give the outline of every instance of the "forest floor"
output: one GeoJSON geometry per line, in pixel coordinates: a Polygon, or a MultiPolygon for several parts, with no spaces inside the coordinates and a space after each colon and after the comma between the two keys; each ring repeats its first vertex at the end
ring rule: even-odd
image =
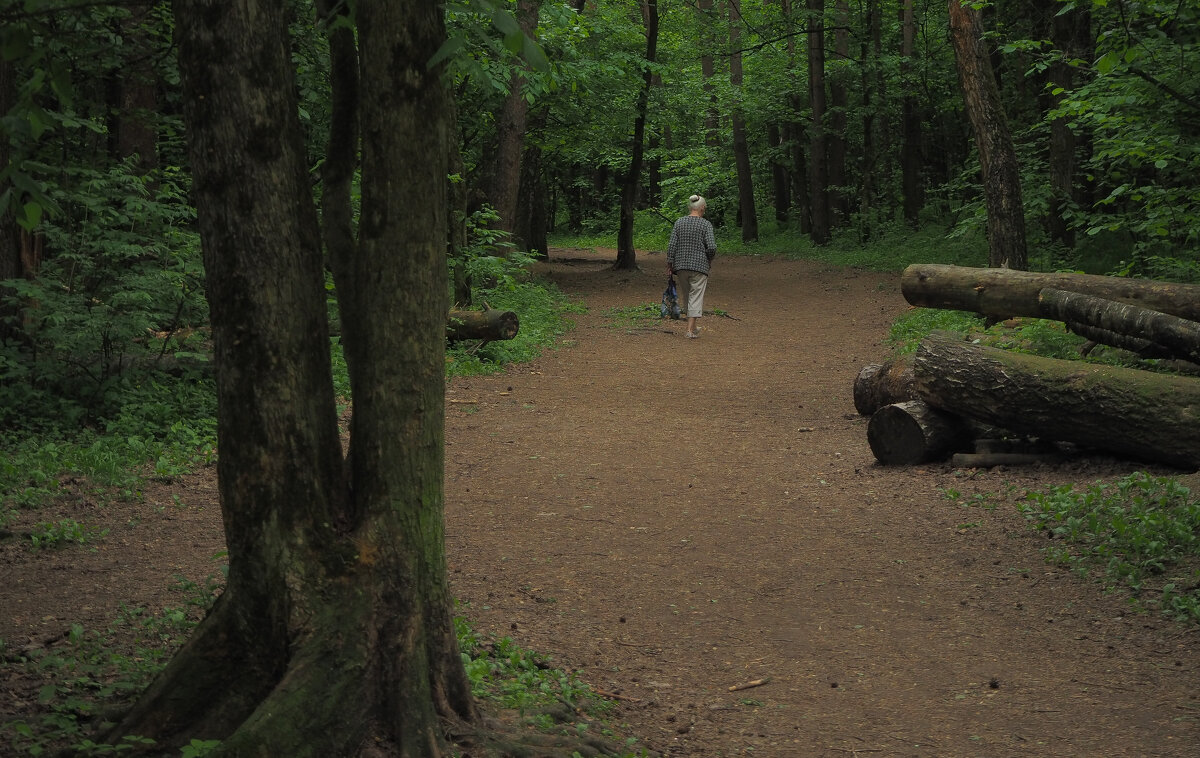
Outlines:
{"type": "MultiPolygon", "coordinates": [[[[700,339],[684,340],[684,322],[630,317],[638,305],[657,304],[665,281],[663,254],[639,253],[640,272],[609,271],[612,251],[556,251],[543,271],[589,309],[544,357],[491,377],[452,379],[447,388],[446,513],[452,589],[479,633],[513,638],[618,700],[615,722],[627,724],[647,748],[667,756],[1194,756],[1200,753],[1200,630],[1134,611],[1125,599],[1044,560],[1045,536],[1030,530],[1015,505],[1027,491],[1114,478],[1146,467],[1108,457],[1011,469],[961,470],[946,464],[884,468],[874,461],[852,399],[852,382],[863,365],[887,358],[887,327],[905,308],[897,277],[763,256],[718,258],[712,273],[700,339]]],[[[200,582],[215,569],[222,538],[212,468],[147,493],[143,502],[91,507],[86,520],[111,530],[94,548],[41,551],[0,543],[0,636],[12,650],[60,644],[72,622],[103,629],[121,605],[154,608],[179,602],[172,575],[200,582]]],[[[35,695],[15,675],[0,684],[0,716],[28,710],[35,695]]],[[[84,520],[82,502],[62,504],[63,514],[84,520]]]]}

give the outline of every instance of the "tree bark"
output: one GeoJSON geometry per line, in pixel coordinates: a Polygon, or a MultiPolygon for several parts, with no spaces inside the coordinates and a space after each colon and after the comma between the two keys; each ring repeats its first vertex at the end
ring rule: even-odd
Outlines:
{"type": "Polygon", "coordinates": [[[921,343],[914,359],[916,390],[922,400],[945,411],[1043,439],[1070,442],[1136,459],[1192,468],[1200,464],[1200,426],[1194,422],[1200,415],[1200,380],[1122,368],[1037,357],[971,344],[943,335],[932,335],[921,343]]]}
{"type": "MultiPolygon", "coordinates": [[[[495,223],[496,227],[512,233],[516,225],[524,137],[526,130],[529,105],[524,89],[526,66],[519,64],[514,66],[510,75],[509,90],[496,117],[496,145],[488,172],[490,180],[486,192],[487,199],[500,217],[495,223]]],[[[522,32],[531,38],[536,35],[541,0],[518,0],[515,15],[522,32]]]]}
{"type": "Polygon", "coordinates": [[[989,266],[1022,270],[1027,268],[1027,255],[1024,212],[1017,158],[993,70],[983,43],[979,11],[959,0],[948,0],[951,36],[964,100],[973,129],[980,161],[983,188],[988,218],[989,266]]]}
{"type": "Polygon", "coordinates": [[[967,425],[955,415],[938,410],[919,400],[913,400],[882,407],[871,416],[867,432],[869,446],[878,461],[886,465],[912,465],[941,459],[968,443],[970,437],[967,425]]]}
{"type": "Polygon", "coordinates": [[[519,316],[511,311],[494,310],[480,311],[450,310],[447,326],[447,340],[451,342],[474,339],[482,339],[491,341],[512,339],[519,333],[519,316]]]}
{"type": "Polygon", "coordinates": [[[1193,321],[1200,321],[1200,285],[1067,273],[1040,273],[995,269],[984,269],[934,264],[913,264],[905,269],[901,278],[901,290],[905,299],[914,306],[968,311],[999,319],[1022,316],[1038,318],[1047,317],[1038,296],[1042,289],[1051,288],[1091,295],[1173,315],[1193,321]]]}
{"type": "Polygon", "coordinates": [[[849,225],[849,193],[846,161],[847,147],[847,109],[849,104],[846,63],[850,60],[849,45],[850,10],[848,0],[835,0],[834,56],[840,64],[829,78],[829,121],[830,127],[827,137],[828,170],[830,189],[831,224],[840,228],[849,225]]]}
{"type": "Polygon", "coordinates": [[[155,738],[155,752],[197,738],[223,741],[212,755],[350,756],[369,744],[406,757],[442,755],[446,723],[465,724],[476,715],[457,647],[446,575],[442,519],[445,279],[445,188],[449,109],[438,69],[426,66],[445,38],[442,10],[436,3],[401,4],[362,0],[356,6],[362,66],[362,204],[357,246],[341,268],[342,320],[354,405],[349,457],[343,461],[331,378],[322,257],[290,64],[287,5],[281,2],[195,0],[175,2],[190,154],[211,311],[218,398],[219,488],[229,554],[228,585],[213,610],[110,736],[133,734],[155,738]]]}
{"type": "Polygon", "coordinates": [[[767,142],[772,152],[770,163],[771,167],[774,213],[777,224],[784,225],[788,223],[791,204],[790,199],[790,180],[787,167],[780,152],[784,149],[785,144],[782,132],[778,124],[770,123],[767,127],[767,142]]]}
{"type": "Polygon", "coordinates": [[[649,93],[653,83],[653,76],[650,65],[656,61],[659,22],[657,0],[644,0],[642,11],[645,28],[646,46],[645,59],[646,65],[643,72],[643,84],[638,96],[630,163],[627,174],[623,178],[618,236],[617,260],[612,267],[616,270],[632,270],[637,268],[634,244],[634,214],[641,181],[649,93]]]}
{"type": "Polygon", "coordinates": [[[825,245],[831,241],[827,135],[824,123],[826,106],[824,67],[824,0],[807,0],[808,16],[808,63],[810,106],[811,110],[809,168],[811,228],[809,232],[810,238],[815,245],[825,245]]]}
{"type": "MultiPolygon", "coordinates": [[[[1040,292],[1039,301],[1047,318],[1053,318],[1067,323],[1069,327],[1078,324],[1141,339],[1166,349],[1174,356],[1200,364],[1200,323],[1125,303],[1047,287],[1040,292]]],[[[1094,335],[1084,335],[1094,340],[1094,335]]]]}
{"type": "Polygon", "coordinates": [[[920,215],[924,204],[923,185],[921,173],[923,164],[922,147],[922,118],[918,101],[914,67],[916,56],[914,43],[916,28],[913,0],[901,0],[901,59],[900,63],[902,98],[901,132],[903,145],[900,158],[902,179],[903,211],[904,219],[910,228],[918,229],[920,225],[920,215]]]}
{"type": "Polygon", "coordinates": [[[884,406],[914,399],[912,363],[911,356],[899,356],[881,364],[870,364],[861,369],[855,380],[853,387],[853,396],[856,409],[861,415],[870,416],[884,406]]]}
{"type": "Polygon", "coordinates": [[[736,168],[742,237],[744,243],[758,240],[758,225],[754,194],[753,178],[743,110],[741,104],[741,91],[743,79],[742,55],[739,49],[742,18],[740,10],[740,0],[728,0],[731,56],[730,61],[730,82],[735,99],[732,115],[733,149],[736,168]]]}

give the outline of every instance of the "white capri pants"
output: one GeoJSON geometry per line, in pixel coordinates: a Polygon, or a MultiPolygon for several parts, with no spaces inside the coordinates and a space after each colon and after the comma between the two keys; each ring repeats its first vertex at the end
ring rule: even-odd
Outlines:
{"type": "Polygon", "coordinates": [[[686,303],[687,317],[692,318],[703,317],[703,301],[707,283],[708,275],[696,271],[686,270],[677,271],[680,281],[680,301],[686,303]]]}

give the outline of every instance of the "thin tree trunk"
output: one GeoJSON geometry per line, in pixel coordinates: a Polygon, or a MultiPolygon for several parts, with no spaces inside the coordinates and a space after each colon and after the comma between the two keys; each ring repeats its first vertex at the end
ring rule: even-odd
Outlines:
{"type": "Polygon", "coordinates": [[[772,151],[771,166],[772,182],[775,216],[777,223],[784,225],[788,224],[791,204],[790,199],[790,180],[787,167],[781,154],[785,144],[782,131],[776,123],[770,123],[767,127],[767,142],[772,151]]]}
{"type": "Polygon", "coordinates": [[[658,29],[658,15],[657,0],[645,0],[642,10],[645,27],[646,45],[645,60],[647,64],[643,73],[643,85],[639,93],[629,168],[623,180],[618,237],[617,259],[613,267],[616,271],[636,269],[636,253],[634,247],[634,216],[641,178],[644,150],[644,140],[649,94],[653,81],[653,75],[650,67],[656,60],[658,29]]]}
{"type": "Polygon", "coordinates": [[[951,35],[964,99],[974,133],[981,166],[983,188],[988,218],[989,266],[1024,270],[1027,266],[1027,255],[1024,212],[1017,158],[1000,98],[997,83],[983,42],[979,11],[956,0],[948,0],[951,35]]]}
{"type": "MultiPolygon", "coordinates": [[[[1051,195],[1047,221],[1049,235],[1052,240],[1068,248],[1076,246],[1075,231],[1067,215],[1076,198],[1075,176],[1077,138],[1069,118],[1060,116],[1050,121],[1050,142],[1048,158],[1051,195]]],[[[1077,6],[1054,16],[1052,26],[1053,44],[1066,59],[1086,56],[1090,43],[1091,14],[1089,9],[1077,6]]],[[[1052,64],[1049,71],[1049,78],[1053,88],[1050,97],[1052,106],[1057,107],[1074,87],[1074,68],[1063,59],[1052,64]]],[[[1051,8],[1057,9],[1057,4],[1051,4],[1051,8]]]]}
{"type": "Polygon", "coordinates": [[[828,168],[830,192],[831,223],[839,227],[849,225],[848,179],[846,166],[848,89],[844,64],[849,60],[849,0],[835,0],[835,16],[834,47],[835,58],[840,64],[829,79],[830,99],[829,120],[830,128],[827,136],[828,168]]]}
{"type": "Polygon", "coordinates": [[[715,37],[713,29],[717,23],[713,9],[713,0],[698,0],[697,7],[701,14],[701,21],[703,28],[701,46],[701,66],[703,81],[703,89],[707,96],[708,105],[705,120],[705,144],[709,147],[719,147],[721,143],[720,134],[720,117],[717,97],[712,79],[715,75],[714,59],[711,51],[715,37]]]}
{"type": "Polygon", "coordinates": [[[741,222],[743,243],[758,240],[758,225],[754,195],[753,179],[743,111],[741,104],[741,90],[743,81],[742,56],[739,48],[740,44],[741,24],[740,0],[728,0],[731,56],[730,61],[730,81],[735,100],[732,116],[733,148],[739,192],[739,215],[741,222]]]}
{"type": "Polygon", "coordinates": [[[920,216],[924,202],[921,172],[923,164],[922,147],[922,118],[917,97],[914,64],[916,55],[914,42],[916,30],[913,0],[902,0],[901,11],[902,42],[901,47],[902,131],[901,171],[902,175],[903,213],[907,226],[917,230],[920,225],[920,216]]]}
{"type": "Polygon", "coordinates": [[[824,67],[824,0],[807,0],[808,15],[808,64],[810,105],[812,117],[809,129],[810,144],[809,157],[809,167],[811,218],[810,239],[817,245],[825,245],[831,240],[830,225],[830,209],[827,140],[824,122],[826,106],[824,67]]]}

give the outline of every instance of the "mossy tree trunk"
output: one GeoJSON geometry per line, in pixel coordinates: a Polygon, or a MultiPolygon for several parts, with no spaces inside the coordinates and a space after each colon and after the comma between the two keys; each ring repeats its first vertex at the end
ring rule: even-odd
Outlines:
{"type": "Polygon", "coordinates": [[[441,756],[447,723],[463,725],[477,718],[454,635],[443,548],[443,351],[446,307],[445,194],[448,104],[438,74],[426,64],[445,38],[440,4],[360,0],[357,6],[363,206],[357,236],[335,268],[354,400],[350,455],[343,459],[336,416],[324,300],[322,249],[312,202],[289,54],[287,4],[281,0],[182,0],[175,3],[185,108],[211,312],[219,402],[219,488],[229,554],[228,585],[210,615],[112,733],[153,736],[157,751],[197,738],[222,740],[216,755],[346,756],[351,755],[441,756]]]}

